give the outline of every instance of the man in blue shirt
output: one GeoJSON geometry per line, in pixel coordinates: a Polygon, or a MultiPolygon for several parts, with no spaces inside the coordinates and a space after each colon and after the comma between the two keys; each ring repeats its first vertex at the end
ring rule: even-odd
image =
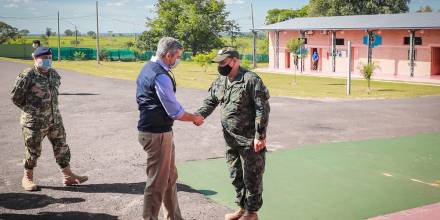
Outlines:
{"type": "Polygon", "coordinates": [[[313,65],[312,69],[315,70],[319,69],[318,68],[318,64],[319,56],[317,52],[315,50],[312,56],[313,65]]]}
{"type": "Polygon", "coordinates": [[[175,66],[179,63],[183,48],[179,41],[170,37],[164,37],[159,41],[156,53],[156,57],[146,64],[141,71],[137,79],[137,86],[136,97],[140,113],[140,118],[138,122],[139,138],[139,142],[148,155],[146,172],[147,176],[146,186],[144,192],[143,218],[150,220],[157,220],[159,211],[162,203],[164,204],[164,214],[165,219],[174,220],[179,220],[183,219],[181,215],[177,199],[176,180],[177,182],[177,170],[175,164],[175,150],[172,127],[175,120],[186,121],[192,122],[199,127],[203,122],[203,116],[187,113],[175,97],[176,87],[176,83],[171,71],[175,66]]]}

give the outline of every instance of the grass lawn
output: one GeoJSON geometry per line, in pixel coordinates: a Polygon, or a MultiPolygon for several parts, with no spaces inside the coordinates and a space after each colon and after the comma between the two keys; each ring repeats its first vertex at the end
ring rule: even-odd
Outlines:
{"type": "MultiPolygon", "coordinates": [[[[294,76],[282,74],[264,73],[257,73],[260,75],[270,91],[271,96],[283,96],[305,98],[347,98],[351,99],[356,98],[398,98],[422,96],[433,95],[440,95],[440,86],[376,81],[372,81],[372,90],[369,95],[367,92],[367,84],[365,80],[352,80],[352,94],[349,98],[345,94],[345,79],[308,76],[297,76],[297,82],[294,84],[294,76]]],[[[96,61],[64,61],[60,63],[53,62],[55,68],[70,70],[92,75],[131,80],[135,80],[144,63],[142,62],[104,62],[100,65],[96,64],[96,61]]],[[[182,62],[174,71],[178,87],[201,89],[206,90],[217,76],[216,65],[210,65],[206,73],[201,66],[194,63],[188,62],[182,62]]],[[[32,64],[32,61],[25,61],[16,59],[0,58],[0,60],[18,62],[32,64]]]]}
{"type": "MultiPolygon", "coordinates": [[[[267,160],[264,178],[263,208],[260,213],[261,219],[323,219],[354,220],[367,218],[417,207],[429,204],[440,202],[440,186],[433,184],[440,179],[440,147],[440,133],[435,134],[424,134],[400,138],[324,144],[308,146],[287,150],[282,150],[267,154],[267,160]]],[[[190,186],[215,201],[236,209],[234,190],[230,182],[225,160],[218,159],[182,162],[178,165],[180,182],[190,186]]]]}

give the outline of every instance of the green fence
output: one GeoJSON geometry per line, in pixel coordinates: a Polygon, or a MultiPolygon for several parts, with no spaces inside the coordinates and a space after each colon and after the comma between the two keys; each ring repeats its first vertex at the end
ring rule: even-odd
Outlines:
{"type": "Polygon", "coordinates": [[[19,44],[21,45],[15,45],[1,44],[0,47],[0,57],[18,58],[23,59],[31,59],[32,57],[31,55],[34,49],[33,49],[31,45],[19,44]]]}
{"type": "MultiPolygon", "coordinates": [[[[101,60],[116,61],[128,61],[145,60],[149,60],[156,53],[152,51],[148,51],[144,53],[137,53],[134,51],[127,49],[101,49],[99,55],[101,60]]],[[[60,50],[61,60],[92,60],[96,59],[96,49],[90,48],[62,47],[60,50]]],[[[5,57],[27,59],[32,59],[31,55],[33,51],[32,45],[9,45],[0,45],[0,57],[5,57]]],[[[269,57],[265,54],[257,55],[256,58],[257,62],[269,62],[269,57]]],[[[192,52],[184,52],[181,59],[187,61],[192,60],[192,52]]],[[[53,59],[58,60],[58,47],[52,47],[53,59]]],[[[241,59],[252,61],[252,54],[244,54],[246,55],[241,55],[241,59]]]]}

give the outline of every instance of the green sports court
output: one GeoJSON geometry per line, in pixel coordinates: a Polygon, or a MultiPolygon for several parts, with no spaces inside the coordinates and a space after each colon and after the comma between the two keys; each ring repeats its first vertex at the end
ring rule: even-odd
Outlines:
{"type": "MultiPolygon", "coordinates": [[[[268,153],[264,181],[264,204],[261,210],[261,219],[363,219],[440,202],[440,188],[438,184],[440,179],[440,133],[435,133],[395,138],[360,141],[332,143],[302,146],[294,149],[281,150],[268,153]]],[[[225,159],[214,159],[183,162],[178,165],[180,181],[215,201],[235,209],[233,188],[229,180],[225,159]]]]}

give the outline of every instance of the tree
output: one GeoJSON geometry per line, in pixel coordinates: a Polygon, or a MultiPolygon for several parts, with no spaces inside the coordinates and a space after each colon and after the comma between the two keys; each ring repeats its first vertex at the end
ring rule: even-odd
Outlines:
{"type": "Polygon", "coordinates": [[[139,41],[146,40],[150,42],[140,42],[136,44],[154,51],[158,41],[161,37],[166,36],[177,38],[182,42],[184,47],[190,49],[193,54],[210,52],[213,49],[222,47],[224,44],[221,40],[221,34],[225,33],[233,37],[239,30],[238,25],[233,21],[227,19],[229,12],[226,11],[226,6],[224,1],[212,0],[159,0],[155,7],[157,18],[148,18],[146,24],[149,30],[145,32],[139,37],[139,41]]]}
{"type": "Polygon", "coordinates": [[[51,28],[47,27],[46,30],[45,34],[48,38],[53,35],[52,34],[51,28]]]}
{"type": "Polygon", "coordinates": [[[263,39],[258,41],[257,44],[257,54],[269,54],[269,39],[266,35],[263,39]]]}
{"type": "Polygon", "coordinates": [[[17,39],[15,38],[19,37],[18,29],[11,26],[5,23],[0,21],[0,44],[2,44],[10,40],[17,39]]]}
{"type": "Polygon", "coordinates": [[[433,12],[432,8],[428,5],[424,6],[424,7],[422,6],[415,12],[420,13],[433,12]]]}
{"type": "Polygon", "coordinates": [[[88,33],[87,31],[87,35],[90,37],[95,37],[96,35],[97,34],[93,31],[89,31],[88,33]]]}
{"type": "Polygon", "coordinates": [[[356,0],[310,0],[309,5],[309,9],[308,13],[310,17],[329,16],[356,15],[375,14],[387,14],[409,12],[409,5],[410,0],[364,0],[360,1],[356,0]]]}
{"type": "Polygon", "coordinates": [[[66,36],[73,36],[74,32],[72,30],[68,29],[66,29],[64,33],[65,33],[66,36]]]}
{"type": "Polygon", "coordinates": [[[280,22],[294,18],[299,17],[307,17],[308,15],[308,5],[296,10],[292,9],[272,9],[268,11],[265,20],[266,18],[266,24],[271,24],[280,22]]]}
{"type": "Polygon", "coordinates": [[[26,36],[31,32],[29,30],[25,29],[21,30],[20,29],[19,34],[22,36],[26,36]]]}
{"type": "Polygon", "coordinates": [[[157,46],[157,42],[159,41],[161,36],[160,32],[152,30],[148,31],[146,31],[141,34],[137,39],[135,43],[135,47],[137,48],[143,53],[147,51],[155,51],[157,46]]]}
{"type": "Polygon", "coordinates": [[[292,55],[294,59],[295,63],[294,73],[294,81],[296,84],[296,71],[298,63],[298,58],[305,54],[301,49],[305,42],[304,39],[294,38],[293,38],[289,40],[288,41],[286,46],[288,50],[292,55]]]}

